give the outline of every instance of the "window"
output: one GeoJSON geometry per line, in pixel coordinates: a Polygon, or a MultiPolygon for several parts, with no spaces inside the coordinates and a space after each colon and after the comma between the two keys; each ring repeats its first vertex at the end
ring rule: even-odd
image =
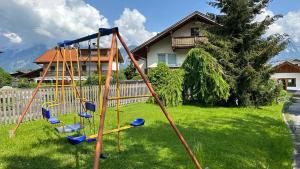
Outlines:
{"type": "Polygon", "coordinates": [[[200,28],[194,27],[195,28],[191,28],[191,36],[200,36],[200,28]]]}
{"type": "Polygon", "coordinates": [[[165,63],[166,65],[166,54],[164,54],[160,53],[159,55],[158,53],[158,63],[165,63]]]}
{"type": "Polygon", "coordinates": [[[86,65],[82,65],[82,71],[86,71],[87,69],[86,65]]]}
{"type": "Polygon", "coordinates": [[[56,70],[55,66],[51,66],[50,69],[50,71],[55,71],[56,70]]]}
{"type": "Polygon", "coordinates": [[[158,63],[164,63],[168,65],[169,66],[176,66],[177,64],[176,58],[176,54],[175,54],[159,53],[158,56],[158,63]]]}
{"type": "Polygon", "coordinates": [[[288,87],[296,87],[296,79],[294,78],[292,79],[288,79],[287,81],[288,87]]]}
{"type": "Polygon", "coordinates": [[[170,65],[175,66],[176,64],[176,55],[174,54],[168,54],[168,65],[170,65]]]}

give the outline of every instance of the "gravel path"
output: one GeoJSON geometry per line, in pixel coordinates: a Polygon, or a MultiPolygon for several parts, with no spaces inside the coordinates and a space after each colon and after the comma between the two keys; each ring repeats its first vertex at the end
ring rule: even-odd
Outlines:
{"type": "Polygon", "coordinates": [[[300,169],[300,98],[296,99],[296,102],[289,106],[288,113],[286,114],[284,114],[286,121],[288,124],[291,130],[292,138],[293,136],[294,148],[294,161],[293,168],[296,169],[300,169]]]}

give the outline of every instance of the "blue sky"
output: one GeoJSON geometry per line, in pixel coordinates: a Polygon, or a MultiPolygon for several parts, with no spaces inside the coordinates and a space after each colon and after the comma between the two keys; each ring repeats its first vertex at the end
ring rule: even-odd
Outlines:
{"type": "MultiPolygon", "coordinates": [[[[86,0],[86,2],[97,8],[100,12],[111,22],[118,19],[122,13],[125,8],[136,9],[140,12],[145,16],[147,20],[145,24],[147,30],[155,32],[159,32],[161,31],[183,17],[196,10],[204,13],[209,12],[217,13],[218,10],[208,5],[208,1],[204,0],[104,0],[100,2],[99,0],[86,0]]],[[[285,15],[290,11],[300,11],[300,4],[299,0],[273,0],[269,5],[268,9],[272,11],[276,14],[281,14],[285,15]]]]}
{"type": "MultiPolygon", "coordinates": [[[[208,0],[50,0],[0,0],[0,49],[10,49],[14,48],[23,49],[42,44],[49,47],[53,46],[59,41],[67,39],[73,39],[93,33],[100,27],[109,27],[118,26],[125,39],[129,45],[139,45],[157,33],[162,31],[179,20],[192,12],[197,10],[205,14],[209,12],[218,14],[218,10],[208,5],[208,0]]],[[[283,20],[275,24],[271,29],[270,33],[286,33],[291,34],[295,41],[300,43],[300,5],[299,0],[272,0],[270,5],[266,10],[266,14],[261,17],[262,18],[267,15],[282,14],[286,16],[283,20]]]]}
{"type": "MultiPolygon", "coordinates": [[[[56,45],[59,41],[74,39],[91,34],[96,32],[99,27],[109,27],[118,26],[120,31],[128,45],[139,45],[192,12],[197,10],[205,14],[209,12],[218,14],[218,10],[208,5],[208,0],[0,0],[0,50],[28,50],[42,45],[46,48],[50,48],[56,45]]],[[[283,18],[279,20],[269,28],[267,35],[278,33],[284,33],[289,34],[293,43],[285,52],[287,58],[295,57],[300,58],[300,0],[273,0],[263,14],[256,18],[264,19],[267,15],[284,14],[283,18]]],[[[111,42],[107,39],[103,39],[102,44],[107,46],[111,42]]],[[[33,61],[24,59],[24,63],[33,61]]]]}

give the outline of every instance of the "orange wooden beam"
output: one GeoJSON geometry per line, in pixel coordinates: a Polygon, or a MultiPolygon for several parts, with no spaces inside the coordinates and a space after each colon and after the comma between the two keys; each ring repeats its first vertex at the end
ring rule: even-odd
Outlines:
{"type": "Polygon", "coordinates": [[[119,33],[118,31],[117,34],[118,38],[126,51],[128,55],[135,67],[137,69],[143,80],[146,84],[149,90],[156,101],[160,107],[165,116],[174,130],[184,147],[186,151],[193,161],[194,164],[197,169],[202,169],[201,166],[196,157],[193,153],[189,146],[185,140],[183,136],[175,124],[171,117],[167,111],[165,107],[153,89],[148,79],[144,73],[142,71],[134,57],[134,56],[130,51],[125,42],[119,33]]]}

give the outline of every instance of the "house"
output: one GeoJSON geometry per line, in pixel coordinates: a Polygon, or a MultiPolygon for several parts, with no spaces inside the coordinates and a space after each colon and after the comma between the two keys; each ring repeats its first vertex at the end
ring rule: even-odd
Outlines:
{"type": "Polygon", "coordinates": [[[40,74],[43,70],[43,68],[37,68],[39,69],[31,70],[26,72],[22,71],[17,71],[13,73],[9,74],[16,79],[25,78],[31,81],[32,80],[35,78],[40,76],[40,74]]]}
{"type": "Polygon", "coordinates": [[[177,68],[181,66],[184,61],[189,50],[197,45],[202,42],[204,43],[209,40],[204,36],[203,31],[204,27],[215,26],[222,26],[213,20],[209,17],[197,11],[196,11],[182,19],[165,30],[145,42],[139,46],[133,49],[132,52],[138,61],[140,66],[146,73],[150,69],[156,67],[159,62],[165,63],[171,68],[177,68]]]}
{"type": "Polygon", "coordinates": [[[43,68],[37,68],[39,69],[32,70],[25,72],[21,71],[17,71],[14,73],[9,74],[13,77],[14,77],[14,80],[12,82],[12,87],[18,87],[19,81],[22,78],[24,78],[28,80],[28,82],[32,81],[36,81],[37,78],[41,76],[40,75],[43,70],[43,68]]]}
{"type": "MultiPolygon", "coordinates": [[[[97,73],[97,66],[98,62],[97,49],[91,49],[91,52],[87,49],[80,49],[79,65],[81,73],[79,78],[77,63],[77,49],[66,49],[66,58],[65,60],[70,68],[72,62],[74,73],[74,81],[83,80],[87,80],[88,76],[93,73],[97,73]]],[[[34,81],[37,82],[40,80],[51,60],[55,56],[56,50],[54,49],[50,49],[36,59],[34,63],[42,65],[42,70],[39,77],[35,78],[34,81]]],[[[110,52],[110,48],[100,48],[101,73],[106,73],[108,69],[108,64],[110,52]]],[[[57,59],[55,59],[47,73],[44,81],[52,83],[56,80],[56,72],[57,59]]],[[[58,79],[62,81],[63,69],[63,58],[59,51],[57,57],[59,62],[58,69],[58,79]]],[[[71,77],[69,75],[68,70],[65,66],[64,74],[64,78],[67,83],[71,81],[71,77]]],[[[123,64],[124,60],[119,50],[118,49],[118,62],[123,64]]],[[[112,70],[116,70],[116,66],[118,66],[114,60],[112,70]]]]}
{"type": "Polygon", "coordinates": [[[19,78],[21,76],[25,74],[25,72],[21,71],[17,71],[13,73],[10,73],[11,76],[15,78],[19,78]]]}
{"type": "Polygon", "coordinates": [[[274,67],[274,74],[270,77],[283,85],[285,90],[292,91],[300,91],[300,60],[296,59],[294,59],[292,60],[282,61],[277,63],[274,67]]]}

